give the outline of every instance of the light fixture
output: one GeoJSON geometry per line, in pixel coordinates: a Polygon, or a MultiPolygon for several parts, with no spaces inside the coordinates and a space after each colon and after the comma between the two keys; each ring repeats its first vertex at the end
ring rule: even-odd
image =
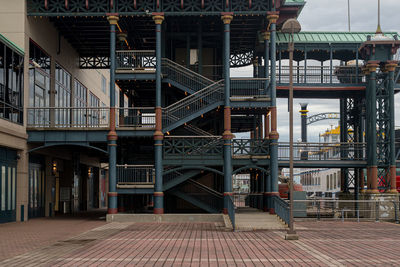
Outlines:
{"type": "Polygon", "coordinates": [[[57,162],[58,161],[54,160],[52,162],[52,174],[55,175],[57,174],[57,162]]]}

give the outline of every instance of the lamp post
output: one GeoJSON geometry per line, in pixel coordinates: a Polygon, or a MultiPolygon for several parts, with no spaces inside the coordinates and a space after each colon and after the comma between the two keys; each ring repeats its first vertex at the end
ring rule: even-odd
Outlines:
{"type": "Polygon", "coordinates": [[[284,33],[289,33],[290,37],[288,46],[289,56],[289,125],[289,138],[290,146],[289,144],[290,156],[289,166],[290,172],[289,177],[290,181],[289,185],[290,205],[289,211],[290,213],[289,225],[289,229],[285,237],[286,240],[298,240],[298,236],[294,228],[293,209],[293,189],[294,185],[293,172],[293,61],[294,43],[293,34],[300,32],[301,28],[300,24],[297,20],[293,18],[286,21],[283,25],[281,31],[284,33]]]}

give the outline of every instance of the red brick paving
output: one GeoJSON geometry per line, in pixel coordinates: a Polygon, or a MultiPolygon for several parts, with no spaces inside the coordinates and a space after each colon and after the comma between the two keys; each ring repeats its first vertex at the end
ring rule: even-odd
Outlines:
{"type": "Polygon", "coordinates": [[[18,255],[25,253],[37,248],[51,245],[57,241],[66,239],[100,226],[106,223],[104,220],[97,220],[92,217],[58,217],[54,218],[39,218],[30,220],[26,222],[21,222],[0,224],[0,261],[18,255]]]}
{"type": "Polygon", "coordinates": [[[58,254],[48,257],[45,249],[10,259],[0,265],[15,266],[22,263],[31,264],[38,266],[400,266],[400,226],[390,223],[324,222],[298,222],[300,241],[287,241],[283,239],[285,232],[278,231],[231,232],[222,230],[220,225],[212,223],[147,223],[125,224],[112,223],[80,235],[76,240],[86,241],[75,245],[58,243],[47,248],[59,250],[58,254]]]}

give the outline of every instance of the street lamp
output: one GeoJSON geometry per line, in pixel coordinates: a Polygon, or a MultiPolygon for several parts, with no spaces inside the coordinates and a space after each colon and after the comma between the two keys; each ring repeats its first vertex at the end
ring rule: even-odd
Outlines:
{"type": "Polygon", "coordinates": [[[289,125],[289,136],[290,148],[289,146],[290,154],[290,159],[289,164],[290,172],[289,176],[290,182],[289,186],[290,204],[290,210],[289,229],[285,237],[286,240],[298,240],[298,236],[294,228],[293,209],[293,189],[294,185],[293,172],[293,63],[294,41],[293,34],[300,32],[301,28],[300,22],[293,18],[286,21],[283,25],[281,31],[284,33],[289,33],[289,41],[288,45],[289,57],[289,125]]]}

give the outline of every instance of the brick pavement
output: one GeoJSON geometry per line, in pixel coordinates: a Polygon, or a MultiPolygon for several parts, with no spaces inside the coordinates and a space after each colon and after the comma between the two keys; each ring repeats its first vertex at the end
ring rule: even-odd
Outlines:
{"type": "Polygon", "coordinates": [[[39,218],[20,223],[12,223],[0,224],[0,260],[8,258],[25,253],[34,249],[50,245],[59,240],[63,240],[74,236],[105,224],[104,219],[99,220],[99,214],[95,213],[82,217],[72,217],[62,216],[54,218],[39,218]]]}
{"type": "Polygon", "coordinates": [[[298,222],[300,241],[283,241],[284,231],[274,231],[233,232],[225,231],[220,223],[111,223],[81,234],[73,238],[14,257],[0,263],[3,266],[159,266],[398,266],[400,262],[400,226],[391,223],[355,222],[298,222]]]}

